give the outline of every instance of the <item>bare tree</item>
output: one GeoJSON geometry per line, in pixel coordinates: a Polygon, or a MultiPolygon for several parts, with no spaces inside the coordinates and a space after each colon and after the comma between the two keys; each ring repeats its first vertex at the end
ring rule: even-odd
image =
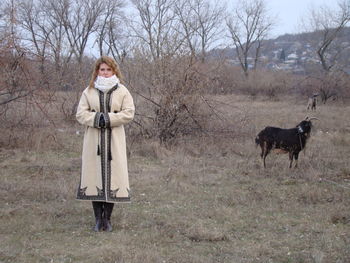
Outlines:
{"type": "Polygon", "coordinates": [[[190,55],[195,50],[194,34],[198,34],[194,29],[191,19],[194,18],[195,13],[191,6],[183,2],[179,2],[163,0],[134,0],[133,3],[137,11],[137,16],[132,26],[136,41],[131,68],[134,72],[131,77],[129,85],[136,95],[136,99],[145,107],[139,107],[135,121],[145,134],[158,138],[163,143],[167,143],[173,139],[189,132],[193,129],[201,129],[199,113],[200,100],[195,95],[201,88],[205,79],[198,71],[198,65],[190,55]],[[175,7],[177,3],[186,8],[186,13],[175,7]],[[189,13],[194,15],[188,21],[185,17],[189,13]]]}
{"type": "Polygon", "coordinates": [[[25,99],[32,94],[32,90],[29,84],[29,77],[27,69],[24,64],[25,52],[26,51],[21,45],[21,37],[18,31],[18,20],[17,7],[14,0],[4,2],[1,8],[1,22],[2,26],[0,47],[1,45],[0,74],[0,115],[6,112],[8,105],[20,99],[25,99]]]}
{"type": "Polygon", "coordinates": [[[226,22],[230,35],[230,37],[235,47],[236,52],[240,65],[243,70],[245,75],[248,77],[248,72],[250,67],[249,60],[249,55],[253,56],[253,64],[252,68],[255,69],[259,59],[261,46],[262,42],[266,37],[273,24],[273,20],[269,17],[264,0],[240,0],[230,16],[228,16],[226,22]]]}
{"type": "Polygon", "coordinates": [[[138,20],[134,21],[132,27],[135,36],[139,41],[142,49],[146,56],[149,55],[154,62],[165,56],[173,56],[180,48],[184,40],[175,29],[179,26],[176,25],[175,15],[173,11],[173,7],[175,3],[173,0],[132,0],[138,14],[138,20]]]}
{"type": "Polygon", "coordinates": [[[21,37],[18,28],[18,21],[17,8],[16,4],[14,0],[5,0],[7,1],[1,3],[1,18],[1,26],[2,32],[1,32],[3,35],[0,41],[2,42],[1,44],[5,46],[5,47],[13,50],[14,52],[20,45],[20,41],[21,37]]]}
{"type": "Polygon", "coordinates": [[[46,18],[42,12],[40,3],[38,1],[34,2],[33,0],[26,0],[20,2],[18,6],[18,20],[21,27],[24,32],[24,39],[29,45],[32,55],[36,56],[36,59],[39,59],[40,63],[40,69],[42,74],[45,75],[44,68],[45,70],[44,63],[48,56],[47,54],[49,49],[48,44],[48,40],[50,36],[53,29],[46,24],[46,18]]]}
{"type": "Polygon", "coordinates": [[[78,0],[74,1],[68,0],[60,0],[65,7],[66,5],[65,12],[61,13],[65,31],[67,36],[68,41],[80,66],[88,42],[93,33],[95,33],[98,27],[98,21],[101,17],[103,13],[104,9],[104,1],[94,0],[78,0]]]}
{"type": "Polygon", "coordinates": [[[341,53],[342,49],[337,46],[337,39],[350,21],[350,0],[339,0],[338,4],[336,9],[332,9],[328,6],[324,5],[317,8],[311,8],[310,13],[308,23],[307,23],[309,30],[314,31],[318,35],[317,40],[317,54],[322,66],[323,70],[328,72],[335,66],[338,59],[341,53]]]}
{"type": "Polygon", "coordinates": [[[128,18],[124,15],[123,10],[125,3],[121,0],[109,0],[104,2],[105,4],[104,12],[100,20],[99,25],[97,32],[97,36],[96,43],[98,46],[100,56],[105,55],[110,55],[117,59],[120,62],[122,62],[127,54],[126,50],[130,47],[130,43],[126,43],[125,39],[128,39],[127,24],[128,18]]]}
{"type": "Polygon", "coordinates": [[[196,21],[198,25],[195,30],[200,40],[201,61],[204,62],[206,54],[208,48],[213,42],[217,40],[218,35],[222,32],[222,27],[221,27],[223,19],[223,15],[225,10],[225,6],[218,1],[212,3],[207,0],[193,0],[192,4],[192,8],[194,12],[196,21]]]}
{"type": "Polygon", "coordinates": [[[176,18],[181,26],[182,27],[178,28],[179,32],[185,39],[192,56],[193,57],[200,53],[201,62],[204,62],[207,50],[212,43],[216,41],[223,30],[222,29],[223,16],[225,8],[219,1],[213,2],[206,0],[192,0],[188,1],[184,0],[182,1],[178,1],[174,7],[176,18]]]}
{"type": "Polygon", "coordinates": [[[28,48],[27,54],[33,59],[39,62],[40,77],[39,86],[45,86],[47,90],[53,93],[57,88],[61,88],[66,85],[66,77],[68,70],[70,61],[73,55],[73,49],[69,44],[63,22],[62,15],[68,12],[69,5],[69,1],[41,0],[21,0],[18,4],[18,16],[19,24],[23,33],[23,39],[28,48]]]}
{"type": "Polygon", "coordinates": [[[48,41],[50,48],[50,57],[53,57],[54,62],[56,71],[60,77],[64,76],[67,71],[67,67],[73,55],[73,48],[69,46],[64,26],[64,20],[62,19],[68,11],[69,6],[69,2],[65,1],[57,0],[40,0],[40,3],[43,14],[45,17],[47,27],[52,29],[49,36],[48,41]]]}
{"type": "Polygon", "coordinates": [[[198,40],[195,33],[198,27],[198,24],[196,19],[193,13],[193,9],[191,7],[191,2],[187,0],[181,0],[175,5],[174,6],[174,12],[176,16],[176,18],[179,22],[180,27],[178,28],[177,29],[179,34],[185,39],[187,47],[189,50],[192,58],[196,57],[198,42],[198,40]]]}
{"type": "Polygon", "coordinates": [[[90,1],[52,0],[22,0],[18,6],[19,23],[24,31],[25,41],[30,44],[31,49],[33,53],[41,62],[42,73],[44,74],[44,65],[45,61],[53,61],[58,75],[58,79],[64,75],[66,66],[74,55],[80,65],[89,38],[96,29],[98,20],[101,16],[103,7],[100,1],[88,0],[90,1]]]}

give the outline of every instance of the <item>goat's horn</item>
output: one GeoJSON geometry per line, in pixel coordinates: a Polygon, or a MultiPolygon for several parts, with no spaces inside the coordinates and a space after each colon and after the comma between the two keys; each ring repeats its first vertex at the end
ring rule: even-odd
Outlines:
{"type": "Polygon", "coordinates": [[[309,121],[314,120],[319,120],[319,119],[315,117],[312,117],[308,119],[309,121]]]}
{"type": "Polygon", "coordinates": [[[310,118],[307,116],[306,115],[305,120],[308,120],[310,118]]]}

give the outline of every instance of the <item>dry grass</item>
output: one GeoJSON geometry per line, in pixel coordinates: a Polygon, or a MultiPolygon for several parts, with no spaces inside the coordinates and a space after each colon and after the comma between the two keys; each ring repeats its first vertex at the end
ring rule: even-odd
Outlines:
{"type": "MultiPolygon", "coordinates": [[[[0,150],[0,168],[1,174],[0,197],[2,201],[0,208],[0,262],[202,262],[313,262],[317,263],[340,262],[350,262],[350,166],[348,161],[350,154],[350,127],[347,120],[350,113],[350,107],[346,105],[321,105],[313,115],[322,121],[314,122],[315,128],[305,153],[300,155],[298,169],[289,169],[287,155],[269,155],[267,159],[267,169],[262,169],[258,151],[253,142],[256,133],[266,125],[277,125],[283,127],[293,127],[308,114],[303,103],[296,101],[254,101],[247,97],[221,96],[215,98],[217,111],[224,113],[225,127],[233,132],[193,138],[184,138],[170,149],[165,149],[155,142],[146,141],[133,146],[129,164],[133,200],[131,204],[116,205],[112,219],[115,230],[111,233],[95,233],[91,231],[94,221],[90,202],[75,201],[74,196],[79,177],[82,134],[78,135],[74,127],[63,127],[64,133],[57,132],[57,140],[61,142],[66,138],[64,147],[45,151],[40,146],[34,151],[25,151],[4,149],[0,150]]],[[[223,123],[213,121],[213,127],[223,123]]]]}

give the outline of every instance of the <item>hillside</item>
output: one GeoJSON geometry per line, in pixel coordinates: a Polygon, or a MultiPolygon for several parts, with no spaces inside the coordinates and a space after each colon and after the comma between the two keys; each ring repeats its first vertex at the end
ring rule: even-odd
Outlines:
{"type": "MultiPolygon", "coordinates": [[[[304,74],[321,67],[317,53],[318,46],[322,38],[321,32],[309,32],[311,33],[291,34],[285,34],[274,39],[270,39],[263,41],[261,52],[260,66],[263,67],[274,70],[286,70],[298,73],[304,74]]],[[[334,43],[330,50],[329,57],[336,57],[337,65],[344,71],[350,73],[350,28],[346,28],[334,43]]],[[[239,65],[239,61],[235,56],[235,48],[226,48],[225,50],[221,49],[212,50],[211,54],[213,57],[222,56],[228,59],[232,64],[239,65]]],[[[252,57],[250,60],[253,61],[252,57]]]]}

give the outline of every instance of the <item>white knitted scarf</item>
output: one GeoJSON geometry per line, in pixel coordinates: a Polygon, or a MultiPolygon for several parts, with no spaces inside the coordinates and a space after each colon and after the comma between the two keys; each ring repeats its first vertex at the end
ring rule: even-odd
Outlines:
{"type": "Polygon", "coordinates": [[[117,84],[121,83],[120,82],[120,81],[116,75],[113,75],[112,77],[106,78],[102,76],[98,76],[95,81],[94,84],[95,88],[96,88],[101,91],[105,93],[107,92],[117,84]]]}

